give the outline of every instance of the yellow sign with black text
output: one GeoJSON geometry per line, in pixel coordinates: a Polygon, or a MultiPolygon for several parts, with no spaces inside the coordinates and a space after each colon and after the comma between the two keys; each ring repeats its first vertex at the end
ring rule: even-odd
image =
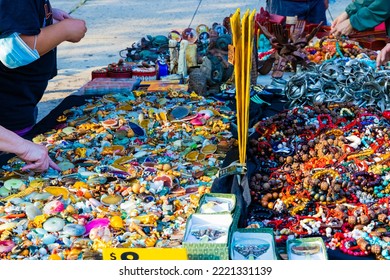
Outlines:
{"type": "Polygon", "coordinates": [[[103,260],[188,260],[187,252],[185,248],[107,248],[103,250],[103,260]]]}

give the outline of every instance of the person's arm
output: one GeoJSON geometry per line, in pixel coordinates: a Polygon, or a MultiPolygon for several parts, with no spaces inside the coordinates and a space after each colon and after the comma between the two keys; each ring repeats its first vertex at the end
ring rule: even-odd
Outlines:
{"type": "Polygon", "coordinates": [[[348,4],[347,6],[345,10],[345,11],[348,15],[349,16],[356,13],[359,9],[369,5],[372,2],[376,0],[355,0],[348,4]]]}
{"type": "MultiPolygon", "coordinates": [[[[336,33],[336,29],[338,25],[346,20],[351,16],[357,12],[359,8],[363,8],[367,1],[367,0],[355,0],[356,1],[352,1],[346,8],[344,12],[334,19],[331,26],[331,32],[332,34],[336,33]]],[[[368,0],[369,1],[374,1],[372,0],[368,0]]]]}
{"type": "Polygon", "coordinates": [[[390,0],[373,0],[369,5],[361,7],[355,13],[350,15],[350,22],[353,28],[359,31],[363,31],[368,29],[373,28],[381,23],[386,21],[390,16],[390,0]]]}
{"type": "Polygon", "coordinates": [[[390,59],[390,43],[388,43],[379,53],[377,57],[376,62],[377,67],[379,67],[387,63],[390,59]]]}
{"type": "MultiPolygon", "coordinates": [[[[70,18],[66,18],[61,21],[55,24],[42,28],[40,33],[37,35],[36,46],[37,50],[41,56],[47,53],[56,47],[60,44],[65,41],[74,42],[74,43],[80,41],[84,36],[87,30],[86,26],[85,21],[77,19],[70,18]]],[[[33,49],[34,47],[35,35],[19,35],[26,43],[29,47],[33,49]]]]}
{"type": "Polygon", "coordinates": [[[348,35],[352,33],[353,29],[353,27],[349,18],[347,18],[347,19],[343,21],[338,23],[335,27],[331,29],[331,34],[336,35],[334,36],[348,35]]]}
{"type": "Polygon", "coordinates": [[[334,33],[334,29],[335,29],[337,25],[346,20],[349,18],[348,14],[345,12],[344,12],[341,14],[337,17],[336,17],[332,23],[331,28],[331,33],[334,33]]]}
{"type": "Polygon", "coordinates": [[[30,141],[24,139],[13,132],[4,128],[5,127],[0,126],[0,151],[2,151],[15,154],[27,163],[21,170],[26,170],[28,169],[40,172],[44,171],[51,167],[57,170],[60,170],[58,166],[51,159],[48,155],[48,151],[45,146],[36,144],[30,141]]]}

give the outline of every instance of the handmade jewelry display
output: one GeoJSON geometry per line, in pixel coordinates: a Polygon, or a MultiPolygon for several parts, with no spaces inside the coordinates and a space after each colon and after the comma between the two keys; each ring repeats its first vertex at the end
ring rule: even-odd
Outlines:
{"type": "Polygon", "coordinates": [[[388,111],[383,112],[374,107],[362,108],[349,103],[325,104],[317,103],[312,106],[307,106],[286,111],[259,122],[257,126],[258,139],[251,139],[249,151],[252,161],[258,163],[258,168],[251,178],[250,185],[252,197],[251,211],[248,216],[248,223],[262,227],[272,227],[278,242],[283,242],[292,237],[322,236],[329,250],[339,248],[342,252],[356,256],[374,256],[381,259],[387,252],[385,244],[379,248],[372,238],[386,243],[388,238],[389,192],[389,156],[390,152],[388,111]],[[358,231],[367,234],[365,246],[358,246],[357,242],[361,235],[358,231]],[[257,215],[266,211],[270,211],[267,218],[257,215]]]}
{"type": "MultiPolygon", "coordinates": [[[[60,172],[51,169],[41,174],[19,171],[26,164],[17,158],[12,158],[0,171],[0,259],[99,259],[104,248],[178,247],[182,244],[187,219],[197,208],[200,195],[208,192],[224,159],[226,151],[233,142],[229,129],[232,112],[219,110],[220,104],[214,100],[201,97],[194,93],[174,91],[149,93],[140,89],[127,94],[112,94],[97,98],[91,97],[84,106],[68,108],[58,120],[58,125],[50,131],[35,137],[33,141],[47,146],[51,157],[61,168],[60,172]]],[[[196,241],[211,241],[227,239],[227,228],[223,230],[211,228],[194,231],[191,235],[196,241]]]]}
{"type": "Polygon", "coordinates": [[[231,239],[231,249],[230,251],[231,259],[236,260],[276,260],[277,258],[274,236],[272,230],[273,229],[256,229],[251,228],[247,229],[237,229],[232,232],[231,239]]]}
{"type": "Polygon", "coordinates": [[[370,60],[367,55],[361,54],[358,59],[347,59],[345,58],[325,61],[317,65],[313,64],[305,71],[298,73],[291,77],[287,83],[285,90],[286,97],[289,102],[290,108],[321,103],[332,102],[339,100],[343,102],[352,102],[359,106],[370,106],[382,111],[388,109],[387,101],[390,97],[389,79],[389,75],[388,71],[375,71],[375,60],[370,60]]]}

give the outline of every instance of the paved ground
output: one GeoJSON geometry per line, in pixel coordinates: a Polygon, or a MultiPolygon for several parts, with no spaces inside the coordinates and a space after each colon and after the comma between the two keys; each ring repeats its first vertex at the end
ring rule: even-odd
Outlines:
{"type": "MultiPolygon", "coordinates": [[[[173,29],[179,30],[188,27],[199,4],[199,0],[151,0],[147,1],[135,0],[51,0],[52,6],[70,12],[73,17],[86,20],[88,29],[86,36],[80,42],[75,44],[65,42],[58,47],[58,63],[59,75],[51,81],[42,100],[39,105],[39,119],[45,116],[67,96],[73,93],[90,80],[90,74],[92,70],[106,66],[110,63],[115,62],[119,59],[119,51],[130,46],[144,36],[149,34],[154,35],[166,35],[173,29]]],[[[265,0],[243,0],[239,1],[207,0],[202,0],[198,10],[190,27],[195,27],[200,24],[205,24],[210,26],[215,22],[221,23],[222,19],[234,12],[239,7],[243,12],[247,9],[258,9],[265,6],[265,0]]],[[[328,16],[328,21],[340,14],[351,0],[331,0],[328,16]]]]}

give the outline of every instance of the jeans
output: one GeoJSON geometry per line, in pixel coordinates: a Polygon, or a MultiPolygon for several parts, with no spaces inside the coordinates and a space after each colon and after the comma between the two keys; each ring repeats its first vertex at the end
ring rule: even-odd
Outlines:
{"type": "Polygon", "coordinates": [[[323,25],[327,25],[325,3],[324,5],[324,0],[312,0],[302,1],[280,0],[267,0],[267,11],[272,14],[276,14],[284,16],[297,16],[301,20],[305,20],[309,23],[319,24],[323,20],[323,25]]]}

